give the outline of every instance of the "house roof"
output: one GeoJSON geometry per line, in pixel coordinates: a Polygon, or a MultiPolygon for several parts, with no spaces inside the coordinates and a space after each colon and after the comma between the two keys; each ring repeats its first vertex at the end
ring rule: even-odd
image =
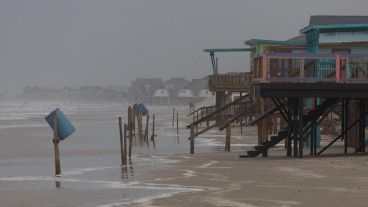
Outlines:
{"type": "Polygon", "coordinates": [[[188,82],[186,79],[182,78],[172,78],[172,79],[165,81],[164,84],[165,88],[170,92],[170,96],[172,97],[176,97],[180,90],[186,86],[188,82]]]}
{"type": "Polygon", "coordinates": [[[332,15],[313,15],[315,16],[311,16],[310,19],[309,25],[318,25],[337,24],[368,24],[368,16],[350,16],[332,15]]]}
{"type": "Polygon", "coordinates": [[[288,42],[296,42],[306,44],[306,35],[304,34],[300,34],[302,35],[299,35],[290,39],[286,40],[288,42]]]}
{"type": "Polygon", "coordinates": [[[133,97],[135,97],[140,96],[140,97],[152,95],[158,88],[162,88],[163,85],[162,80],[161,78],[153,79],[144,79],[140,78],[134,81],[133,81],[128,91],[128,96],[133,97]]]}
{"type": "Polygon", "coordinates": [[[310,21],[308,26],[300,30],[300,33],[305,33],[309,31],[309,30],[318,29],[321,31],[325,31],[325,32],[338,30],[339,31],[364,30],[368,30],[368,16],[350,16],[328,15],[315,15],[317,16],[312,16],[310,17],[310,21]]]}
{"type": "Polygon", "coordinates": [[[278,45],[299,45],[302,43],[300,42],[296,42],[287,40],[287,41],[270,40],[264,39],[252,39],[244,42],[246,43],[244,44],[249,45],[253,45],[259,43],[266,43],[278,45]]]}

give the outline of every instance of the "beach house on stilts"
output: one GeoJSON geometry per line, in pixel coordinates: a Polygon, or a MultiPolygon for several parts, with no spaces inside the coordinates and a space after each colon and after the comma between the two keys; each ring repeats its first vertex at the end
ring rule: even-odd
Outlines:
{"type": "MultiPolygon", "coordinates": [[[[343,143],[343,153],[356,152],[365,153],[365,137],[368,91],[368,16],[320,16],[311,16],[308,25],[300,30],[301,35],[285,41],[254,39],[244,42],[249,47],[240,50],[249,52],[251,57],[250,72],[245,74],[250,77],[250,82],[241,83],[239,88],[247,88],[253,91],[250,99],[251,103],[246,106],[239,106],[239,111],[252,111],[256,116],[247,125],[258,125],[258,145],[241,157],[268,156],[268,149],[286,139],[286,156],[304,157],[304,148],[309,146],[310,155],[319,155],[323,153],[331,146],[339,141],[343,143]],[[331,112],[338,116],[338,135],[326,143],[320,143],[320,135],[321,125],[331,112]]],[[[221,76],[216,69],[216,60],[213,53],[227,50],[214,49],[205,51],[210,53],[213,66],[213,82],[210,81],[210,89],[214,87],[217,94],[223,82],[217,79],[221,76]]],[[[217,105],[227,106],[221,98],[225,95],[218,93],[217,105]]],[[[200,119],[187,126],[193,130],[200,121],[205,121],[200,119]]],[[[224,118],[226,123],[231,123],[236,116],[224,118]]],[[[195,135],[194,131],[189,138],[194,140],[195,135]]],[[[226,81],[236,81],[235,77],[226,81]]]]}

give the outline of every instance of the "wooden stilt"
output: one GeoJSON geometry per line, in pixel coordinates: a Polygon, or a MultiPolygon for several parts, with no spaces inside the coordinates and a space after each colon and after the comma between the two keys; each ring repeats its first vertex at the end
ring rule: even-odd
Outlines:
{"type": "Polygon", "coordinates": [[[143,143],[143,116],[141,112],[139,111],[137,111],[137,115],[138,129],[138,134],[141,146],[143,143]]]}
{"type": "Polygon", "coordinates": [[[129,106],[128,109],[128,123],[129,139],[129,158],[131,158],[132,153],[132,149],[133,133],[133,115],[131,106],[129,106]]]}
{"type": "Polygon", "coordinates": [[[230,148],[231,136],[231,127],[229,124],[226,128],[226,138],[225,147],[225,151],[230,152],[230,148]]]}
{"type": "Polygon", "coordinates": [[[176,122],[177,130],[176,131],[178,135],[179,133],[179,114],[177,110],[176,118],[176,122]]]}
{"type": "Polygon", "coordinates": [[[173,108],[172,113],[172,127],[174,127],[175,117],[175,108],[173,108]]]}
{"type": "Polygon", "coordinates": [[[304,105],[302,96],[301,98],[298,99],[298,132],[299,150],[299,158],[303,158],[304,139],[303,132],[303,103],[304,105]]]}
{"type": "Polygon", "coordinates": [[[123,144],[123,165],[127,165],[127,131],[128,127],[125,123],[124,125],[124,135],[123,139],[124,137],[123,144]]]}
{"type": "Polygon", "coordinates": [[[56,112],[55,110],[53,113],[53,126],[54,136],[53,140],[54,146],[55,164],[55,175],[58,176],[61,174],[60,156],[59,149],[59,145],[58,147],[59,141],[58,132],[58,128],[56,112]]]}
{"type": "Polygon", "coordinates": [[[152,130],[151,141],[153,141],[154,143],[155,137],[155,114],[153,114],[152,117],[152,130]]]}
{"type": "Polygon", "coordinates": [[[194,125],[191,125],[190,130],[190,154],[194,154],[194,125]]]}
{"type": "MultiPolygon", "coordinates": [[[[123,147],[124,149],[123,141],[124,143],[123,136],[122,121],[121,117],[118,117],[119,129],[120,146],[121,161],[121,165],[124,165],[124,152],[123,147]]],[[[125,130],[124,131],[125,133],[125,130]]]]}
{"type": "Polygon", "coordinates": [[[148,142],[148,138],[149,134],[148,136],[149,132],[149,121],[150,117],[147,113],[146,118],[146,124],[144,137],[144,141],[148,142]]]}

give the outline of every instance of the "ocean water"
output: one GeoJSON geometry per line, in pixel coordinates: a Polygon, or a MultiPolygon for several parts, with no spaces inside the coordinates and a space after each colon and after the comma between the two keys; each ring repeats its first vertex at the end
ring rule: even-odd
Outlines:
{"type": "MultiPolygon", "coordinates": [[[[13,101],[0,103],[0,206],[114,206],[134,202],[144,202],[152,198],[169,196],[174,193],[201,190],[182,187],[156,186],[143,182],[156,170],[161,170],[176,162],[172,155],[185,154],[189,152],[188,130],[184,129],[185,123],[180,120],[180,134],[176,135],[176,127],[171,126],[172,107],[157,107],[149,106],[150,113],[156,113],[156,135],[155,142],[148,142],[141,146],[137,140],[133,149],[133,156],[128,166],[120,166],[120,147],[118,127],[118,116],[126,120],[127,105],[116,103],[96,103],[13,101]],[[74,134],[59,144],[60,150],[62,174],[59,178],[54,176],[54,163],[52,137],[52,131],[43,118],[55,108],[60,108],[72,122],[76,129],[74,134]]],[[[202,137],[197,139],[196,151],[205,152],[223,150],[223,146],[212,139],[202,137]]],[[[182,117],[186,116],[188,109],[184,107],[176,107],[182,117]]]]}

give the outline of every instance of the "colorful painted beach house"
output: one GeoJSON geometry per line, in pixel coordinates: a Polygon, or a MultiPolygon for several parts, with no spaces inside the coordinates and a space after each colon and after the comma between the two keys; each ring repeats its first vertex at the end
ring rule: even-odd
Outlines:
{"type": "MultiPolygon", "coordinates": [[[[224,118],[218,126],[221,130],[226,128],[231,123],[241,120],[251,112],[254,117],[245,125],[258,125],[258,146],[253,150],[248,151],[245,157],[250,157],[262,154],[266,157],[268,149],[285,140],[288,156],[296,156],[303,157],[303,150],[305,142],[310,149],[312,155],[319,155],[336,142],[340,140],[344,141],[344,154],[351,148],[355,152],[365,152],[365,134],[368,91],[368,16],[310,16],[309,25],[300,30],[300,35],[285,41],[257,39],[252,39],[245,42],[248,48],[225,49],[205,49],[210,55],[214,74],[209,77],[210,87],[216,93],[217,115],[224,114],[225,109],[236,104],[238,108],[229,116],[224,118]],[[251,60],[249,72],[245,74],[251,82],[239,82],[240,77],[232,79],[218,73],[215,52],[238,52],[250,52],[251,60]],[[339,117],[339,135],[317,152],[320,143],[319,134],[321,123],[331,112],[339,117]],[[252,98],[242,98],[235,103],[225,101],[219,94],[224,94],[223,87],[236,88],[252,98]],[[248,104],[238,104],[243,100],[248,104]],[[249,99],[254,103],[249,105],[249,99]]],[[[191,127],[206,119],[205,117],[192,123],[191,127]]],[[[228,90],[226,94],[232,91],[228,90]]],[[[191,137],[195,137],[194,133],[191,137]]]]}

